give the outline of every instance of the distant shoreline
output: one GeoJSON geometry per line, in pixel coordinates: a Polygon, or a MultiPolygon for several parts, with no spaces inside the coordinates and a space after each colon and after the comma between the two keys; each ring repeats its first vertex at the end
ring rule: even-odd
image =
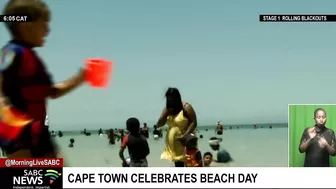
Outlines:
{"type": "MultiPolygon", "coordinates": [[[[232,129],[237,129],[237,127],[244,129],[253,129],[253,125],[257,125],[259,129],[261,127],[262,127],[266,129],[270,127],[268,126],[272,126],[274,128],[284,128],[288,127],[288,123],[266,123],[268,124],[262,123],[264,124],[238,124],[228,125],[224,125],[224,128],[232,127],[232,129]]],[[[81,129],[83,130],[60,130],[64,133],[62,134],[81,134],[81,133],[85,128],[81,129]]],[[[197,126],[198,130],[213,129],[214,129],[215,125],[210,125],[206,126],[197,126]]],[[[87,129],[87,132],[94,133],[98,133],[98,130],[101,128],[93,129],[89,128],[91,129],[87,129]]],[[[60,131],[51,126],[49,129],[51,131],[60,131]]],[[[104,132],[104,130],[115,129],[113,128],[102,128],[104,132]]],[[[149,127],[149,130],[152,130],[152,127],[149,127]]],[[[123,128],[119,128],[115,127],[118,129],[122,129],[123,128]]]]}

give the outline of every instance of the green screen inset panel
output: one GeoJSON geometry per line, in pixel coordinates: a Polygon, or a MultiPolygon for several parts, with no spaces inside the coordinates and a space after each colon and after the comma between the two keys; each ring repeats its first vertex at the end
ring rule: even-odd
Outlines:
{"type": "MultiPolygon", "coordinates": [[[[289,167],[303,167],[305,155],[304,153],[300,153],[298,149],[299,147],[302,134],[305,128],[314,126],[315,122],[314,121],[314,111],[318,108],[322,108],[326,110],[327,114],[327,120],[326,127],[336,131],[336,105],[289,105],[289,144],[289,167]]],[[[330,162],[332,167],[336,167],[336,157],[330,157],[331,161],[330,162]]]]}

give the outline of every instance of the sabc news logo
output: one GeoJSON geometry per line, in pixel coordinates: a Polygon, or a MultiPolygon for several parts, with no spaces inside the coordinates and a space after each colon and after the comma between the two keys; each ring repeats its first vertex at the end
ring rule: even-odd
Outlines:
{"type": "Polygon", "coordinates": [[[35,170],[31,170],[25,169],[22,176],[13,176],[13,185],[50,185],[54,183],[62,174],[55,170],[51,169],[49,169],[45,171],[43,169],[35,170]],[[45,183],[44,181],[49,179],[49,183],[45,183]]]}

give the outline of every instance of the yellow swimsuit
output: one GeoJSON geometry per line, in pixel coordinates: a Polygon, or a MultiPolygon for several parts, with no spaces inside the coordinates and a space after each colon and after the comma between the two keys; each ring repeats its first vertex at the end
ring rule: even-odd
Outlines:
{"type": "Polygon", "coordinates": [[[183,115],[183,109],[180,113],[175,116],[168,116],[167,118],[168,130],[166,136],[166,147],[164,151],[161,156],[161,159],[164,159],[176,162],[177,161],[181,161],[185,162],[186,160],[185,156],[184,155],[184,145],[176,138],[179,137],[185,133],[189,125],[188,123],[188,119],[183,115]]]}

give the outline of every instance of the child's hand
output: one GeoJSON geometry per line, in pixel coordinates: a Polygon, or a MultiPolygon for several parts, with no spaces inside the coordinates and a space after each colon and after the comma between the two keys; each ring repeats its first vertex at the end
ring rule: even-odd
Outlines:
{"type": "Polygon", "coordinates": [[[82,67],[77,75],[78,80],[81,82],[85,82],[86,80],[86,70],[83,68],[82,67]]]}
{"type": "Polygon", "coordinates": [[[122,167],[128,167],[128,165],[126,161],[123,161],[122,163],[122,167]]]}

